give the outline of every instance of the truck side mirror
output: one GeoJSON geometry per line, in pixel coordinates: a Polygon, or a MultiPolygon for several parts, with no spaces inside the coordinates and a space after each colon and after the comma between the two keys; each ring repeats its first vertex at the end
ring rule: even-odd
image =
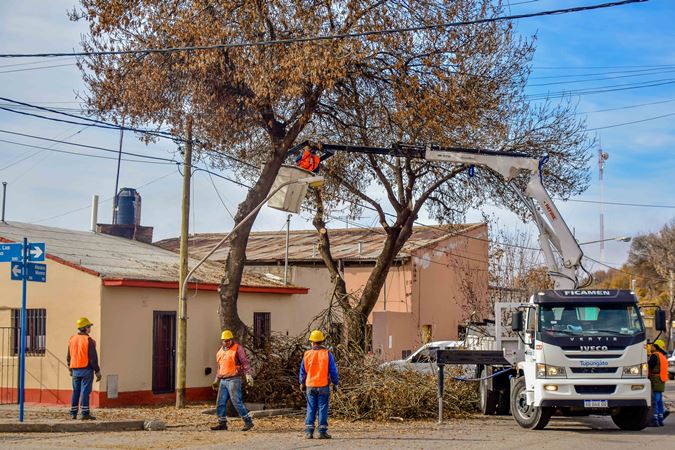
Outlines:
{"type": "Polygon", "coordinates": [[[521,332],[523,329],[523,312],[521,311],[514,311],[512,314],[512,321],[511,328],[512,326],[512,331],[517,332],[521,332]]]}
{"type": "Polygon", "coordinates": [[[655,329],[658,331],[666,331],[666,314],[664,310],[656,310],[655,315],[655,329]]]}

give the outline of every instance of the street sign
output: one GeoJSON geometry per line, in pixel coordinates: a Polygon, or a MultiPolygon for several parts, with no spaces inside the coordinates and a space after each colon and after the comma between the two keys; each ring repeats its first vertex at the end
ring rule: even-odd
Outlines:
{"type": "Polygon", "coordinates": [[[2,243],[0,246],[0,262],[7,262],[22,261],[22,243],[2,243]]]}
{"type": "Polygon", "coordinates": [[[28,281],[39,282],[46,282],[46,275],[47,270],[46,264],[36,263],[28,263],[27,265],[26,276],[28,281]]]}
{"type": "Polygon", "coordinates": [[[45,243],[29,243],[28,248],[29,246],[28,253],[28,260],[32,262],[39,262],[45,260],[45,243]]]}
{"type": "Polygon", "coordinates": [[[12,262],[11,265],[11,280],[18,281],[22,281],[23,273],[23,264],[20,262],[12,262]]]}

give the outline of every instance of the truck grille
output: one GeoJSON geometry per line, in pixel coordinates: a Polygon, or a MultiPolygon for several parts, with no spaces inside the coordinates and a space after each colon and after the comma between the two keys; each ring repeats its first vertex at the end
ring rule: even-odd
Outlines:
{"type": "Polygon", "coordinates": [[[571,369],[572,373],[581,374],[603,374],[616,373],[618,367],[573,367],[569,369],[571,369]]]}
{"type": "Polygon", "coordinates": [[[575,390],[579,394],[589,394],[593,395],[600,394],[613,394],[616,389],[616,385],[574,385],[575,390]]]}
{"type": "Polygon", "coordinates": [[[611,359],[620,358],[624,354],[598,354],[576,353],[574,354],[566,353],[565,354],[566,357],[572,359],[611,359]]]}

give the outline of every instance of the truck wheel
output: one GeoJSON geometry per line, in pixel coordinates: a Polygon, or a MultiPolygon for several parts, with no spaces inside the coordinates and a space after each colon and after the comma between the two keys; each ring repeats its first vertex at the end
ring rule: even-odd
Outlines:
{"type": "Polygon", "coordinates": [[[516,381],[513,386],[511,393],[511,412],[515,420],[521,427],[529,429],[543,429],[548,423],[552,414],[552,408],[546,407],[535,407],[527,404],[526,395],[526,389],[524,377],[520,377],[516,381]]]}
{"type": "Polygon", "coordinates": [[[480,408],[481,412],[485,415],[493,415],[497,413],[497,393],[492,390],[488,389],[488,380],[484,379],[487,375],[487,369],[483,367],[479,374],[481,379],[479,387],[480,404],[480,408]]]}
{"type": "Polygon", "coordinates": [[[634,431],[638,431],[644,429],[648,425],[650,418],[650,408],[646,407],[622,407],[616,414],[612,414],[612,420],[621,430],[634,431]]]}

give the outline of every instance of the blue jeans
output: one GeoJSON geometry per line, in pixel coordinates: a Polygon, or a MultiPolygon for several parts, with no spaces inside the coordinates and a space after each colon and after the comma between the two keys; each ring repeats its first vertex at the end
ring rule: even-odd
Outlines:
{"type": "Polygon", "coordinates": [[[73,390],[71,400],[71,408],[70,413],[73,417],[77,415],[80,404],[81,403],[82,416],[87,416],[90,414],[89,399],[92,388],[94,375],[94,370],[87,368],[82,369],[72,369],[72,384],[73,390]]]}
{"type": "Polygon", "coordinates": [[[653,400],[654,416],[662,421],[663,419],[664,409],[663,392],[659,392],[653,391],[653,400]]]}
{"type": "Polygon", "coordinates": [[[242,400],[241,387],[242,384],[241,377],[237,377],[221,379],[217,399],[217,415],[220,422],[226,422],[227,418],[227,401],[230,399],[241,418],[247,423],[253,422],[242,400]]]}
{"type": "Polygon", "coordinates": [[[318,411],[318,417],[319,425],[318,427],[319,433],[325,433],[328,429],[328,413],[329,397],[330,391],[328,386],[319,388],[313,387],[308,387],[306,392],[307,400],[306,432],[313,433],[315,428],[315,422],[318,411]]]}

